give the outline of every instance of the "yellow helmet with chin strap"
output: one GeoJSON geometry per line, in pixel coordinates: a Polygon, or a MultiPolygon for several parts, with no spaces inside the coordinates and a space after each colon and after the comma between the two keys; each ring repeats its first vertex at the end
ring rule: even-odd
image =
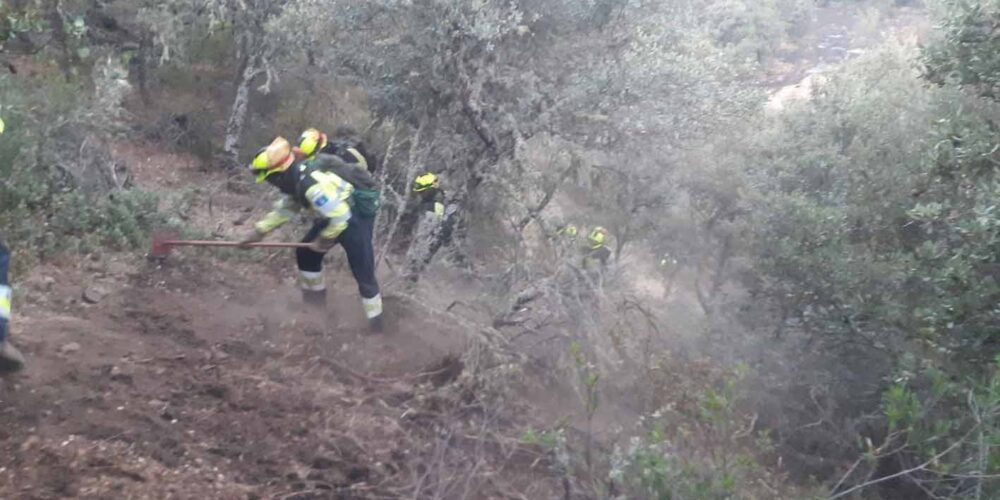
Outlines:
{"type": "Polygon", "coordinates": [[[414,181],[414,185],[413,192],[422,192],[439,186],[439,180],[435,174],[429,172],[417,177],[414,181]]]}
{"type": "Polygon", "coordinates": [[[603,227],[598,226],[593,229],[588,236],[588,240],[590,243],[592,248],[597,248],[601,246],[605,243],[607,232],[603,227]]]}
{"type": "Polygon", "coordinates": [[[320,151],[327,145],[328,141],[327,135],[314,128],[309,128],[300,135],[298,147],[302,152],[306,158],[311,158],[320,151]]]}
{"type": "Polygon", "coordinates": [[[287,170],[295,160],[290,143],[284,138],[279,136],[274,139],[271,144],[257,152],[249,166],[250,170],[256,175],[256,183],[262,183],[269,176],[277,172],[281,172],[287,170]]]}

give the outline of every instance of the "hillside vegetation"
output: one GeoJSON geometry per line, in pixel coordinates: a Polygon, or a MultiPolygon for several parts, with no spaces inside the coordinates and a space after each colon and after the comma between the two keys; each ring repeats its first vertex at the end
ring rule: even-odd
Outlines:
{"type": "MultiPolygon", "coordinates": [[[[241,498],[880,499],[999,498],[1000,477],[1000,0],[659,0],[9,0],[0,4],[0,231],[13,251],[13,340],[29,358],[26,373],[0,381],[0,498],[241,498]],[[198,239],[237,240],[266,211],[273,189],[255,183],[246,165],[277,134],[294,140],[308,126],[328,130],[350,124],[375,156],[382,205],[373,239],[388,323],[385,334],[367,333],[341,251],[331,251],[332,310],[325,315],[300,309],[289,252],[177,249],[165,260],[146,259],[152,231],[166,230],[198,239]],[[426,244],[414,221],[413,178],[427,170],[438,173],[454,215],[451,239],[414,283],[403,279],[413,247],[426,244]],[[607,227],[612,259],[600,273],[588,271],[560,229],[607,227]]],[[[271,239],[296,241],[307,229],[300,220],[271,239]]]]}

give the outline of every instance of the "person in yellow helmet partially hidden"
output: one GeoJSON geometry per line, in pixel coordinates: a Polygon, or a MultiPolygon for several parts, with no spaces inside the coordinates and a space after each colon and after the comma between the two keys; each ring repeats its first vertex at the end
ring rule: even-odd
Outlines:
{"type": "Polygon", "coordinates": [[[603,269],[607,264],[611,256],[611,250],[606,246],[606,242],[608,234],[607,230],[599,226],[593,229],[587,236],[587,245],[583,250],[584,256],[582,262],[583,268],[587,270],[594,270],[603,269]]]}
{"type": "Polygon", "coordinates": [[[374,223],[374,218],[351,212],[350,199],[355,187],[341,176],[318,166],[321,161],[335,161],[321,154],[314,160],[298,160],[288,140],[279,137],[256,154],[249,167],[255,174],[258,183],[266,181],[280,190],[283,195],[271,212],[255,224],[253,232],[243,239],[244,243],[256,242],[288,221],[299,211],[306,210],[315,216],[314,224],[301,241],[313,244],[308,248],[296,248],[296,259],[304,302],[325,307],[326,301],[326,288],[322,271],[323,257],[333,246],[340,244],[345,250],[350,268],[357,283],[366,315],[372,328],[377,331],[382,328],[382,299],[376,277],[370,225],[374,223]]]}
{"type": "Polygon", "coordinates": [[[419,198],[419,207],[421,211],[431,213],[439,218],[444,216],[445,208],[445,200],[440,180],[434,173],[428,172],[415,177],[413,190],[419,198]]]}
{"type": "Polygon", "coordinates": [[[428,171],[416,177],[413,184],[413,191],[418,198],[418,212],[417,227],[414,240],[407,254],[406,280],[412,285],[416,283],[420,275],[433,259],[437,252],[450,241],[454,222],[455,206],[446,206],[445,194],[441,186],[441,179],[437,174],[428,171]]]}

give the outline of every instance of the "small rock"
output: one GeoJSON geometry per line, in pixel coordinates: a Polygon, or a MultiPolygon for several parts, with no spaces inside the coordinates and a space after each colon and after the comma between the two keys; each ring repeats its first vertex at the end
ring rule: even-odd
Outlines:
{"type": "Polygon", "coordinates": [[[122,369],[117,366],[113,366],[110,371],[110,377],[112,381],[115,381],[128,384],[132,384],[134,378],[129,374],[125,373],[122,369]]]}
{"type": "Polygon", "coordinates": [[[107,296],[109,292],[99,287],[94,286],[88,287],[83,291],[82,297],[85,302],[92,304],[97,304],[107,296]]]}
{"type": "Polygon", "coordinates": [[[71,354],[80,351],[81,347],[80,343],[74,342],[70,342],[60,347],[59,352],[63,354],[71,354]]]}
{"type": "Polygon", "coordinates": [[[25,440],[20,447],[20,452],[24,452],[32,448],[36,444],[40,441],[39,437],[35,435],[32,435],[25,440]]]}
{"type": "Polygon", "coordinates": [[[52,290],[55,284],[55,279],[50,276],[44,276],[40,278],[41,289],[47,292],[52,290]]]}
{"type": "Polygon", "coordinates": [[[148,402],[149,407],[150,406],[159,407],[165,406],[166,404],[163,400],[153,399],[148,402]]]}

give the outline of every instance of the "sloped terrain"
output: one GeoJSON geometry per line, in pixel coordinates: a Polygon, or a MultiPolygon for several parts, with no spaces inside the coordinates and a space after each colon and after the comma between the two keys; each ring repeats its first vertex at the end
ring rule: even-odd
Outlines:
{"type": "MultiPolygon", "coordinates": [[[[387,332],[376,336],[368,332],[350,274],[338,269],[342,251],[332,251],[330,311],[324,313],[302,308],[294,285],[292,257],[288,252],[219,254],[180,249],[161,262],[120,252],[46,266],[19,281],[14,337],[31,361],[25,373],[0,382],[0,498],[361,498],[436,497],[441,498],[534,497],[549,486],[542,453],[495,432],[505,428],[514,436],[527,413],[509,406],[502,411],[487,401],[463,372],[461,357],[468,340],[461,328],[387,293],[387,332]],[[488,481],[470,478],[492,468],[498,472],[488,481]]],[[[205,205],[190,209],[191,223],[208,228],[205,205]]],[[[241,214],[252,198],[233,195],[226,205],[241,214]]]]}

